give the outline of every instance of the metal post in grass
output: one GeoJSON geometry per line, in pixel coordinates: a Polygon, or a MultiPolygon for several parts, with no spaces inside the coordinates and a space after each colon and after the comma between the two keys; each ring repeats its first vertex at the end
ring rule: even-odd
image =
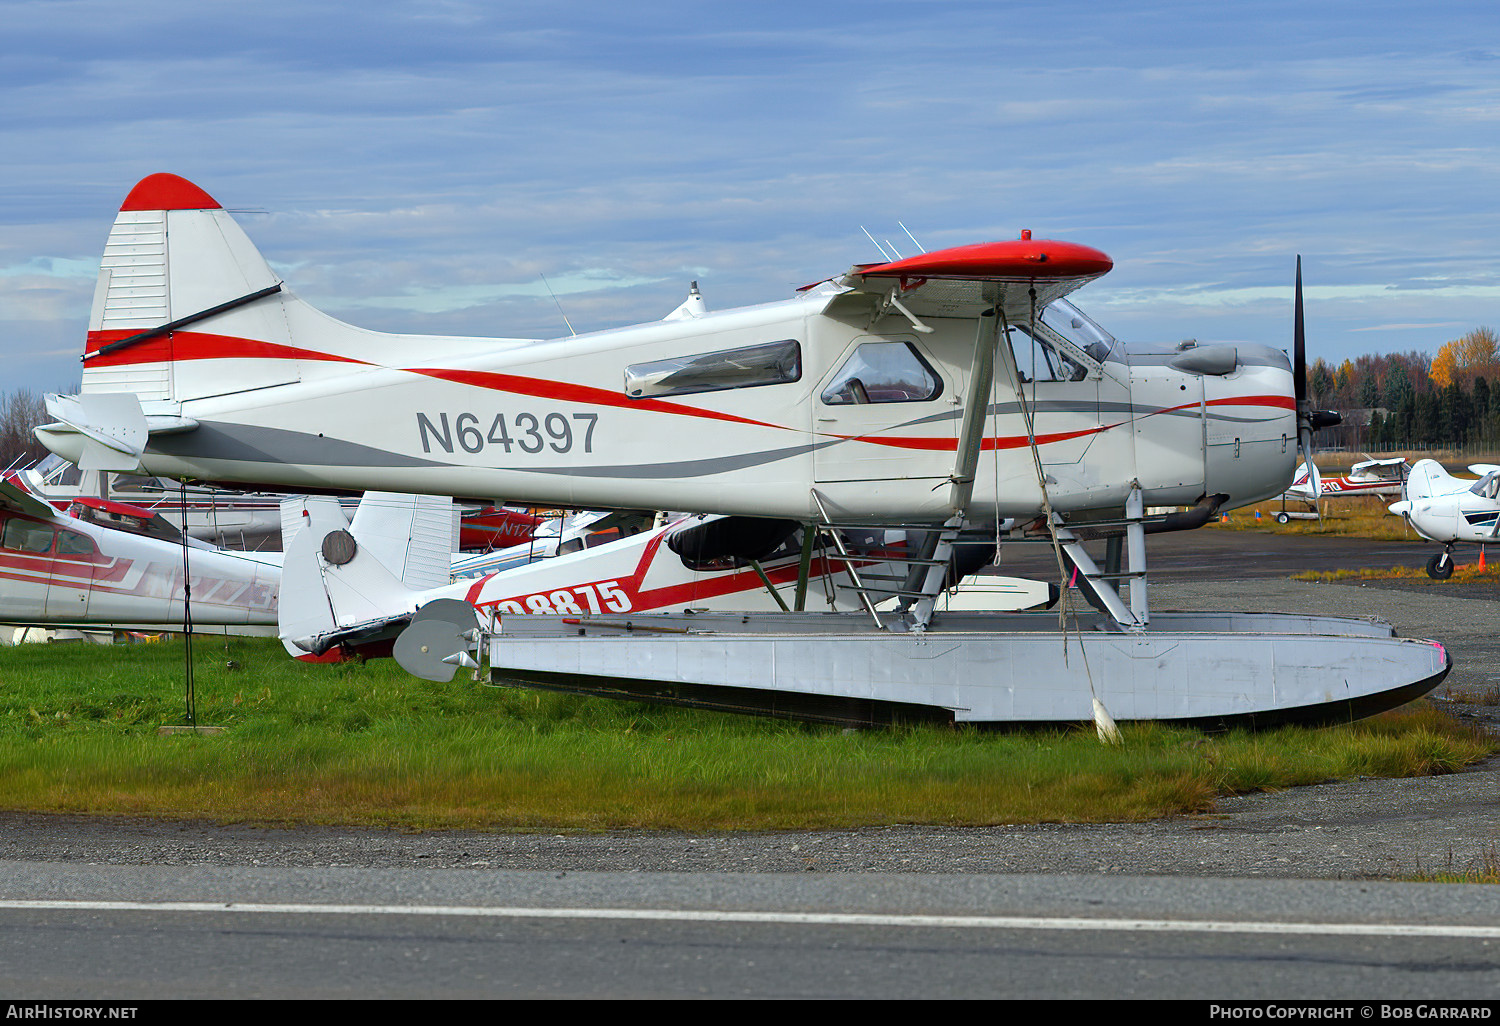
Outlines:
{"type": "Polygon", "coordinates": [[[188,516],[186,492],[186,478],[179,478],[180,505],[183,558],[183,628],[185,652],[185,725],[180,727],[166,726],[159,727],[159,733],[217,733],[222,728],[208,728],[199,726],[196,719],[192,636],[188,516]]]}
{"type": "Polygon", "coordinates": [[[193,663],[192,656],[192,627],[190,607],[191,591],[190,584],[188,515],[186,492],[186,477],[179,480],[184,579],[183,584],[185,659],[185,690],[186,722],[189,727],[196,727],[193,663]]]}

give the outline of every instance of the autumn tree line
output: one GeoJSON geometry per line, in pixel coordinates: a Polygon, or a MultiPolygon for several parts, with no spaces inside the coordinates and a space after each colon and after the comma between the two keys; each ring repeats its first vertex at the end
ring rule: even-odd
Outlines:
{"type": "Polygon", "coordinates": [[[28,389],[22,388],[0,397],[0,469],[29,466],[46,457],[49,451],[34,437],[33,428],[51,420],[46,412],[43,396],[28,389]]]}
{"type": "Polygon", "coordinates": [[[1309,368],[1309,392],[1316,408],[1337,410],[1344,414],[1343,425],[1319,432],[1315,444],[1319,449],[1340,447],[1371,452],[1396,450],[1500,448],[1500,336],[1483,326],[1443,345],[1435,356],[1416,351],[1381,355],[1364,355],[1334,367],[1319,358],[1309,368]]]}

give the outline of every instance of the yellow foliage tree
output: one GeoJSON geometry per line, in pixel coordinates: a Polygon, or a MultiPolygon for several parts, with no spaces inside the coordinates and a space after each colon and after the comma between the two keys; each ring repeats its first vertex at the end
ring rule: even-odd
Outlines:
{"type": "Polygon", "coordinates": [[[1468,381],[1477,376],[1493,377],[1500,368],[1500,337],[1489,327],[1479,327],[1444,345],[1434,358],[1428,375],[1439,388],[1445,388],[1456,380],[1468,381]]]}

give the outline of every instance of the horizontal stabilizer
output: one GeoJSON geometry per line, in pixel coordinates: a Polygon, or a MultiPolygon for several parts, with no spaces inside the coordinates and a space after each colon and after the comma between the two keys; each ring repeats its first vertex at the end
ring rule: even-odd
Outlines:
{"type": "Polygon", "coordinates": [[[57,515],[57,510],[22,487],[11,480],[0,479],[0,507],[11,509],[39,518],[49,518],[57,515]]]}
{"type": "Polygon", "coordinates": [[[138,397],[130,393],[97,393],[75,396],[45,395],[45,405],[48,413],[64,426],[84,436],[82,454],[78,462],[80,469],[131,472],[140,470],[139,458],[144,450],[148,435],[147,423],[138,397]]]}

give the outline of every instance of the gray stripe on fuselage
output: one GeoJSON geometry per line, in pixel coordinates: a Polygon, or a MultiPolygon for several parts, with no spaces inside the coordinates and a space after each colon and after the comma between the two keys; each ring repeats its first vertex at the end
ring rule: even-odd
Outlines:
{"type": "Polygon", "coordinates": [[[291,430],[247,425],[201,422],[194,430],[178,434],[159,434],[152,437],[146,451],[188,459],[216,460],[313,466],[444,467],[450,464],[408,456],[344,440],[291,430]]]}
{"type": "MultiPolygon", "coordinates": [[[[1172,416],[1197,418],[1204,413],[1197,403],[1175,409],[1149,409],[1125,402],[1096,402],[1080,400],[1041,400],[1032,407],[1034,414],[1061,413],[1109,415],[1118,415],[1130,420],[1153,416],[1172,416]]],[[[912,420],[896,426],[900,428],[957,420],[962,416],[962,410],[953,410],[912,420]]],[[[1208,420],[1238,423],[1263,423],[1277,418],[1231,416],[1217,411],[1207,411],[1208,420]]],[[[1019,402],[989,404],[986,416],[1012,416],[1021,413],[1019,402]]]]}
{"type": "Polygon", "coordinates": [[[851,440],[839,439],[813,444],[732,456],[667,463],[619,466],[533,468],[529,467],[505,468],[525,472],[587,477],[650,478],[681,478],[714,475],[759,466],[794,457],[851,440]]]}

